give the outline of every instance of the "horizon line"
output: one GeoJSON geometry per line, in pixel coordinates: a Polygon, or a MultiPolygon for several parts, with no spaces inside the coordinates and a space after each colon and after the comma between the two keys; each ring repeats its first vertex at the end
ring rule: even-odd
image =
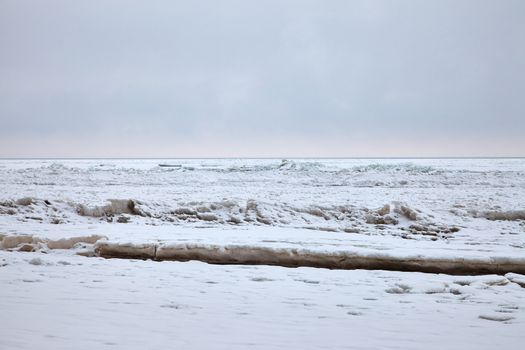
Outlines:
{"type": "Polygon", "coordinates": [[[336,156],[332,157],[326,156],[314,156],[310,157],[306,156],[284,156],[250,157],[242,156],[208,157],[204,157],[199,157],[0,157],[0,160],[99,160],[149,160],[178,159],[228,159],[525,159],[525,156],[350,156],[346,157],[336,156]]]}

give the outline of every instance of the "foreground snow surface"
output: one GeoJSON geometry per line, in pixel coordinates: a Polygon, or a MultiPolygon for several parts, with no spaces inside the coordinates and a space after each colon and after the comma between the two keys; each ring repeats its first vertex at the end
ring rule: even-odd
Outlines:
{"type": "Polygon", "coordinates": [[[303,268],[292,269],[279,267],[210,265],[198,262],[162,262],[90,258],[73,255],[68,250],[51,254],[0,251],[0,309],[1,349],[226,349],[395,349],[520,349],[525,341],[525,294],[523,288],[502,276],[455,276],[385,271],[350,271],[303,268]]]}
{"type": "Polygon", "coordinates": [[[374,270],[333,271],[324,269],[259,266],[208,265],[201,262],[163,262],[107,259],[80,256],[94,253],[93,236],[105,244],[153,245],[157,247],[198,246],[216,248],[238,246],[403,259],[473,259],[497,264],[506,259],[525,263],[525,159],[312,160],[188,160],[0,160],[0,349],[208,349],[323,349],[446,349],[521,349],[525,341],[525,276],[516,274],[473,276],[458,276],[374,270]]]}

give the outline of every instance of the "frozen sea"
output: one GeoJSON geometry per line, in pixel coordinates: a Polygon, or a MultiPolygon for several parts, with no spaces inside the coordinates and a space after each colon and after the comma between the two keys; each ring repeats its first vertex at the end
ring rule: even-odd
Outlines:
{"type": "Polygon", "coordinates": [[[425,261],[472,261],[490,264],[525,266],[525,158],[496,159],[16,159],[0,160],[0,328],[0,349],[150,349],[162,347],[189,349],[217,348],[222,349],[319,349],[432,349],[436,348],[465,349],[521,348],[525,340],[525,277],[512,268],[500,274],[479,274],[462,275],[378,270],[335,270],[307,267],[292,268],[250,264],[212,265],[197,261],[183,262],[101,258],[97,246],[153,247],[153,254],[174,249],[228,252],[233,248],[262,248],[282,254],[311,254],[425,261]]]}

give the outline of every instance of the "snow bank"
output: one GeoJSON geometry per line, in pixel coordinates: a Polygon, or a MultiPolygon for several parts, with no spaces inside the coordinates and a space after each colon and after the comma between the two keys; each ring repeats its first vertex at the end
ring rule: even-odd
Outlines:
{"type": "Polygon", "coordinates": [[[489,211],[479,214],[480,217],[483,217],[489,220],[501,220],[510,221],[525,220],[525,210],[513,210],[515,211],[509,210],[511,211],[489,211]]]}
{"type": "Polygon", "coordinates": [[[79,215],[84,216],[99,217],[116,215],[121,214],[129,214],[143,216],[147,216],[137,205],[136,201],[129,199],[109,199],[110,204],[103,206],[95,206],[90,208],[82,204],[78,205],[77,211],[79,215]]]}
{"type": "Polygon", "coordinates": [[[34,240],[33,236],[21,235],[14,235],[12,236],[5,236],[1,241],[1,248],[4,249],[10,249],[15,248],[24,244],[29,244],[39,242],[34,240]]]}
{"type": "Polygon", "coordinates": [[[44,241],[49,249],[69,249],[73,248],[76,244],[81,243],[93,244],[106,237],[96,235],[89,236],[85,236],[65,238],[57,240],[52,240],[44,241]]]}
{"type": "Polygon", "coordinates": [[[157,249],[157,244],[149,243],[140,244],[124,243],[105,243],[101,242],[96,244],[95,251],[97,255],[102,257],[109,258],[143,259],[156,259],[157,249]]]}
{"type": "Polygon", "coordinates": [[[405,271],[411,271],[457,275],[503,274],[511,272],[523,274],[525,270],[525,258],[514,258],[492,257],[482,259],[470,258],[432,258],[421,256],[409,256],[403,257],[377,253],[369,254],[359,252],[339,251],[316,251],[304,249],[263,247],[259,246],[235,245],[183,244],[160,244],[156,243],[144,244],[118,243],[103,241],[96,243],[95,248],[96,255],[106,258],[146,259],[180,261],[196,260],[214,264],[273,265],[287,267],[309,267],[335,269],[359,269],[405,271]]]}
{"type": "Polygon", "coordinates": [[[32,251],[45,248],[54,249],[73,249],[78,243],[93,244],[102,239],[108,238],[100,235],[81,236],[65,238],[55,240],[38,237],[30,235],[9,235],[11,236],[0,237],[0,248],[4,250],[32,251]]]}

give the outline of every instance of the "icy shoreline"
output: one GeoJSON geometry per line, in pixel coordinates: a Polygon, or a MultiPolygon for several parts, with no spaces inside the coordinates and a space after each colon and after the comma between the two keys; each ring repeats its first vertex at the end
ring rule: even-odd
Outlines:
{"type": "Polygon", "coordinates": [[[312,267],[334,269],[360,269],[444,273],[452,275],[471,275],[519,273],[525,275],[525,259],[520,248],[492,246],[490,251],[482,244],[476,249],[469,248],[468,242],[452,242],[416,241],[410,244],[409,250],[394,237],[384,237],[378,242],[377,237],[357,235],[350,241],[348,234],[328,232],[322,234],[311,230],[272,228],[264,228],[252,229],[247,232],[243,230],[222,230],[218,232],[195,228],[174,230],[164,227],[149,227],[129,226],[127,230],[109,230],[103,226],[89,229],[99,234],[76,236],[74,232],[83,230],[79,228],[70,232],[54,231],[50,238],[37,235],[16,235],[0,236],[0,249],[25,252],[39,251],[46,253],[67,249],[79,255],[109,258],[185,261],[193,260],[215,264],[268,265],[287,267],[312,267]]]}
{"type": "Polygon", "coordinates": [[[466,160],[422,160],[0,160],[0,313],[0,329],[10,336],[0,338],[0,349],[140,349],[170,347],[189,349],[268,349],[371,348],[436,349],[451,348],[470,349],[519,348],[524,343],[525,233],[525,159],[466,160]],[[388,270],[426,271],[421,273],[388,270]]]}

